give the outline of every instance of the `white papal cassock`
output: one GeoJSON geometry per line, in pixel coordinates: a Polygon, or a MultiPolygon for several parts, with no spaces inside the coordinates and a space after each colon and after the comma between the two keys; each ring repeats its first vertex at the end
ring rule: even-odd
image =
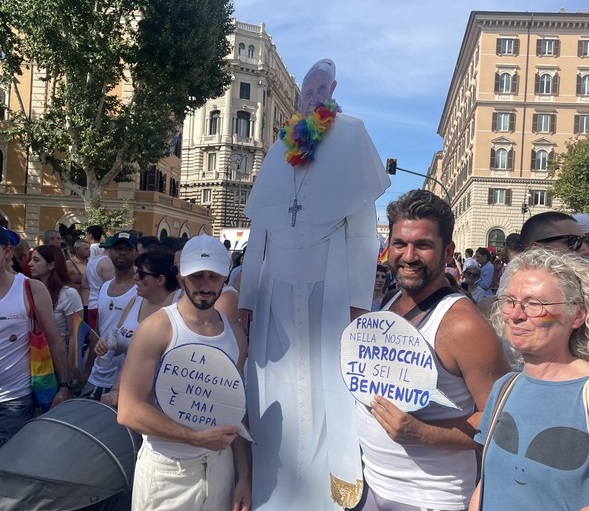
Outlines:
{"type": "Polygon", "coordinates": [[[248,377],[248,409],[251,431],[257,443],[253,448],[253,509],[268,511],[308,510],[313,511],[340,509],[340,505],[352,506],[361,494],[362,473],[353,399],[345,386],[339,370],[340,336],[350,321],[350,306],[370,310],[379,245],[376,232],[375,202],[389,184],[383,165],[361,120],[339,114],[317,149],[314,163],[294,168],[285,161],[283,142],[277,141],[267,154],[244,211],[252,221],[242,275],[239,307],[255,311],[250,333],[248,377]],[[295,199],[301,209],[293,209],[295,199]]]}

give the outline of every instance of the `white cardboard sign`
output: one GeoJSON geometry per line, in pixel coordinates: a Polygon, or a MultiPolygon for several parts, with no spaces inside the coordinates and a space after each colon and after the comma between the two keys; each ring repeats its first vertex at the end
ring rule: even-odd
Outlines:
{"type": "Polygon", "coordinates": [[[411,412],[426,407],[432,401],[451,408],[459,408],[437,389],[438,372],[431,346],[413,325],[397,314],[387,311],[366,313],[350,323],[343,333],[341,339],[341,369],[344,380],[352,395],[360,402],[369,406],[375,395],[381,395],[405,412],[411,412]]]}
{"type": "Polygon", "coordinates": [[[175,347],[163,356],[155,378],[155,396],[158,404],[164,413],[174,421],[194,430],[202,430],[217,426],[229,426],[238,425],[240,429],[239,434],[253,443],[253,439],[242,423],[246,409],[246,399],[243,379],[231,358],[221,349],[198,343],[191,343],[175,347]]]}

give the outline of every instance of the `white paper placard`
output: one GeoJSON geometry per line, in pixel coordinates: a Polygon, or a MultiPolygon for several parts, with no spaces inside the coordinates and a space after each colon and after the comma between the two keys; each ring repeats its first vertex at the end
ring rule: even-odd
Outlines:
{"type": "Polygon", "coordinates": [[[253,443],[253,439],[242,423],[246,409],[246,399],[243,379],[231,358],[221,349],[198,343],[191,343],[175,347],[163,356],[156,374],[154,387],[156,400],[163,412],[174,421],[194,430],[203,430],[215,426],[240,426],[240,435],[253,443]]]}
{"type": "Polygon", "coordinates": [[[344,380],[352,395],[360,402],[369,406],[375,395],[381,395],[405,412],[411,412],[426,407],[432,401],[451,408],[459,408],[437,389],[438,373],[431,346],[413,325],[397,314],[387,311],[366,313],[350,323],[343,333],[341,339],[341,369],[344,380]]]}

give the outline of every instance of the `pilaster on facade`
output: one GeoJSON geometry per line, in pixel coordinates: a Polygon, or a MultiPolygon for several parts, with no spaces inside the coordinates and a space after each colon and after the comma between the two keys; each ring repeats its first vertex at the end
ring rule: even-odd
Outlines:
{"type": "MultiPolygon", "coordinates": [[[[481,246],[502,246],[506,236],[512,232],[519,232],[524,219],[533,214],[562,206],[550,196],[551,179],[548,173],[548,162],[566,149],[565,142],[577,134],[589,131],[589,13],[544,13],[471,12],[437,132],[443,139],[442,155],[433,158],[430,173],[435,173],[450,192],[453,210],[456,216],[456,242],[459,249],[481,246]]],[[[434,184],[425,182],[424,186],[437,191],[434,184]]]]}

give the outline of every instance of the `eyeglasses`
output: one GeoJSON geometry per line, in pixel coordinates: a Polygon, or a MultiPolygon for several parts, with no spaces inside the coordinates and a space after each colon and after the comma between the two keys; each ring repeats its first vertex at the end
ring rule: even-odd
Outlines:
{"type": "Polygon", "coordinates": [[[509,296],[502,295],[497,297],[497,303],[502,313],[509,314],[514,309],[516,304],[520,304],[522,311],[530,318],[536,318],[543,315],[545,311],[545,306],[563,304],[570,304],[576,302],[551,302],[545,303],[533,298],[525,298],[520,301],[516,300],[509,296]]]}
{"type": "Polygon", "coordinates": [[[480,274],[475,272],[464,271],[464,276],[473,277],[479,277],[480,274]]]}
{"type": "Polygon", "coordinates": [[[535,241],[541,243],[546,243],[554,241],[562,240],[566,240],[568,248],[573,251],[578,251],[582,247],[583,243],[589,243],[589,237],[585,236],[571,235],[560,235],[541,239],[535,241]]]}
{"type": "Polygon", "coordinates": [[[142,280],[143,280],[145,276],[149,275],[152,276],[159,276],[162,274],[148,272],[140,269],[136,269],[135,273],[141,281],[142,280]]]}

